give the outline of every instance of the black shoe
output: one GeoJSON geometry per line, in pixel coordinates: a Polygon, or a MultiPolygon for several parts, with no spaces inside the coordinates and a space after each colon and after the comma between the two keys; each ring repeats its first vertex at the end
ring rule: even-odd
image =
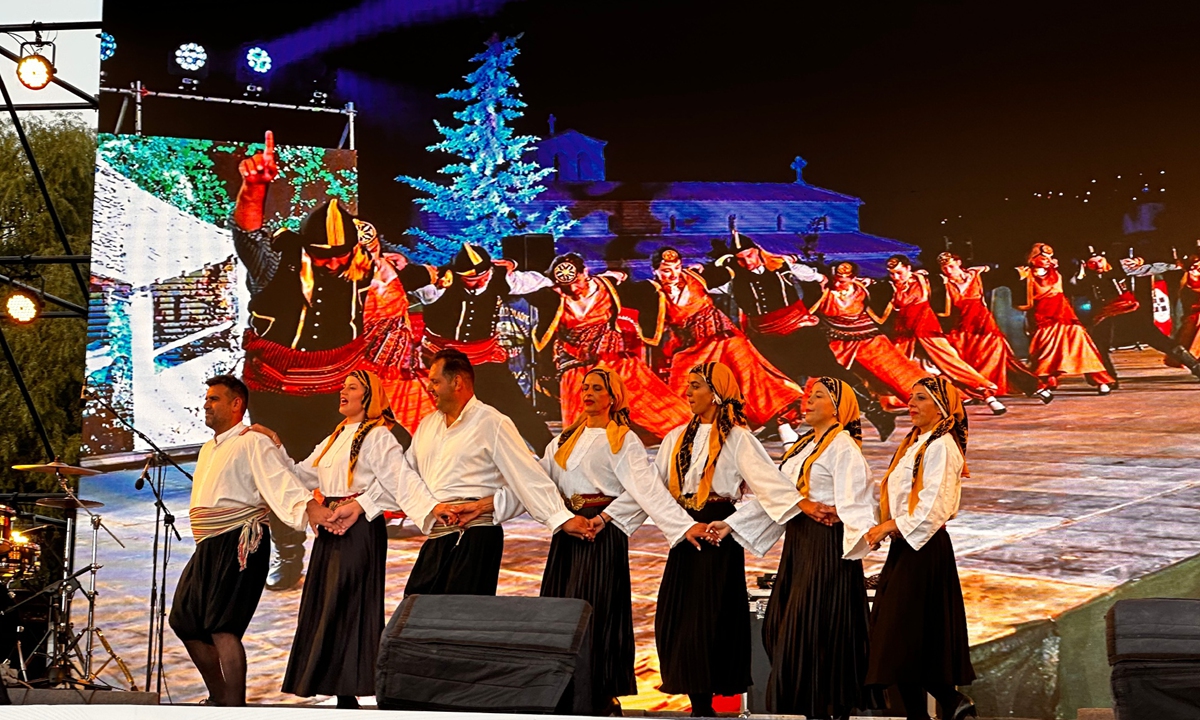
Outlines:
{"type": "Polygon", "coordinates": [[[272,591],[285,591],[294,588],[301,580],[303,571],[302,560],[298,559],[288,559],[276,558],[272,563],[265,587],[272,591]]]}
{"type": "Polygon", "coordinates": [[[946,720],[961,720],[967,717],[978,717],[975,705],[969,697],[961,693],[958,693],[959,700],[954,710],[946,720]]]}
{"type": "Polygon", "coordinates": [[[869,421],[877,430],[880,436],[880,441],[885,442],[895,430],[896,419],[893,415],[881,409],[869,412],[867,415],[869,421]]]}
{"type": "Polygon", "coordinates": [[[350,695],[337,695],[337,708],[342,709],[359,709],[360,705],[356,696],[350,695]]]}
{"type": "Polygon", "coordinates": [[[1033,393],[1032,397],[1034,397],[1041,401],[1045,405],[1050,404],[1054,399],[1054,394],[1049,388],[1041,388],[1033,393]]]}

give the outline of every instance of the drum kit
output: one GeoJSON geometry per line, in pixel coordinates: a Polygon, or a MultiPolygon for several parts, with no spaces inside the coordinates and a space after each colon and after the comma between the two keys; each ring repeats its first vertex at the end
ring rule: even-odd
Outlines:
{"type": "MultiPolygon", "coordinates": [[[[92,510],[102,507],[104,503],[78,498],[66,482],[66,477],[96,475],[98,471],[64,464],[56,460],[50,463],[12,466],[14,470],[53,474],[64,492],[40,495],[32,504],[36,511],[51,509],[63,511],[65,520],[33,514],[21,513],[6,505],[0,505],[0,580],[6,587],[17,581],[28,581],[37,575],[41,567],[42,546],[32,539],[35,534],[53,525],[65,526],[65,552],[63,558],[63,578],[42,588],[20,602],[2,611],[0,615],[16,618],[21,607],[40,597],[51,597],[48,629],[33,651],[46,659],[47,679],[51,686],[97,686],[99,675],[110,663],[115,663],[132,690],[137,691],[133,677],[123,659],[115,653],[101,629],[95,625],[96,584],[99,535],[101,528],[124,549],[124,545],[92,510]],[[91,563],[80,569],[75,569],[75,546],[78,510],[85,511],[92,528],[91,563]],[[72,600],[80,592],[87,601],[87,619],[85,627],[77,632],[72,621],[72,600]],[[12,522],[21,516],[47,523],[22,530],[15,529],[12,522]],[[97,665],[94,655],[94,643],[98,639],[108,657],[97,665]],[[88,586],[85,590],[79,578],[88,575],[88,586]]],[[[21,681],[28,683],[26,656],[18,641],[17,649],[21,681]]],[[[31,496],[14,495],[14,504],[27,501],[31,496]]]]}

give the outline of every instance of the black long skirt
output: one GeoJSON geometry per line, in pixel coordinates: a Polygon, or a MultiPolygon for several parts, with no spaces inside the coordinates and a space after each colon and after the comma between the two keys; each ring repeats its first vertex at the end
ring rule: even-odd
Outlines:
{"type": "Polygon", "coordinates": [[[781,560],[763,626],[763,643],[772,664],[766,698],[768,713],[824,717],[841,714],[852,709],[869,709],[881,703],[864,689],[868,657],[868,606],[861,560],[842,560],[843,525],[826,526],[801,513],[787,524],[781,560]]]}
{"type": "Polygon", "coordinates": [[[481,525],[435,539],[426,539],[412,568],[405,590],[405,595],[431,594],[496,595],[504,542],[504,534],[501,525],[481,525]]]}
{"type": "MultiPolygon", "coordinates": [[[[656,641],[662,678],[661,691],[670,694],[704,695],[708,694],[735,695],[743,693],[752,683],[750,669],[751,633],[743,548],[729,535],[716,547],[703,542],[699,551],[687,541],[680,542],[669,553],[659,592],[655,623],[656,641]]],[[[708,503],[701,511],[687,511],[699,523],[726,519],[735,509],[731,502],[708,503]]]]}
{"type": "MultiPolygon", "coordinates": [[[[637,694],[634,668],[635,648],[632,614],[628,538],[619,528],[609,525],[597,535],[593,542],[577,539],[564,532],[555,533],[549,551],[540,593],[544,597],[572,598],[586,600],[592,607],[592,697],[597,708],[605,708],[614,697],[637,694]]],[[[577,513],[591,519],[603,510],[599,507],[581,509],[577,513]]]]}
{"type": "Polygon", "coordinates": [[[244,634],[257,608],[269,570],[270,548],[270,532],[265,526],[258,549],[248,556],[245,570],[240,569],[238,554],[240,530],[235,529],[201,541],[183,569],[174,594],[168,623],[182,641],[196,640],[211,644],[213,634],[232,634],[240,639],[244,634]]]}
{"type": "Polygon", "coordinates": [[[871,618],[870,655],[866,682],[875,685],[906,683],[923,685],[968,685],[974,680],[975,674],[970,659],[965,609],[950,536],[943,526],[920,550],[915,550],[901,538],[894,539],[880,577],[871,618]]]}
{"type": "Polygon", "coordinates": [[[304,697],[316,695],[373,695],[376,660],[384,623],[384,586],[386,575],[387,536],[385,519],[381,516],[371,521],[360,518],[340,537],[323,529],[318,532],[304,585],[297,626],[281,691],[304,697]]]}

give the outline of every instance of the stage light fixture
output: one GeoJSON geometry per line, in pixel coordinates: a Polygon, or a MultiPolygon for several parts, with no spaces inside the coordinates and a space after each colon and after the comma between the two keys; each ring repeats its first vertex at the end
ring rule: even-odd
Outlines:
{"type": "Polygon", "coordinates": [[[309,101],[311,105],[323,106],[327,105],[329,96],[330,95],[326,92],[318,90],[313,92],[309,101]]]}
{"type": "Polygon", "coordinates": [[[252,99],[261,97],[264,91],[263,85],[247,84],[243,93],[243,97],[250,98],[252,99]]]}
{"type": "Polygon", "coordinates": [[[6,301],[6,307],[7,315],[13,320],[22,324],[27,324],[37,319],[41,313],[42,305],[40,298],[33,294],[18,290],[9,295],[6,301]]]}
{"type": "Polygon", "coordinates": [[[185,43],[177,48],[174,53],[175,63],[183,70],[189,72],[197,72],[204,68],[208,60],[208,55],[206,49],[202,46],[196,43],[185,43]]]}
{"type": "Polygon", "coordinates": [[[99,36],[100,40],[100,58],[102,62],[112,58],[115,53],[117,45],[114,37],[109,33],[105,32],[101,32],[99,36]]]}
{"type": "Polygon", "coordinates": [[[53,58],[54,47],[52,43],[26,43],[21,46],[21,57],[17,65],[17,76],[22,85],[32,90],[39,90],[45,88],[51,81],[55,72],[52,59],[47,59],[41,50],[48,44],[53,58]]]}
{"type": "Polygon", "coordinates": [[[246,62],[249,69],[258,74],[264,74],[270,71],[272,64],[272,60],[270,54],[262,47],[255,46],[250,48],[246,54],[246,62]]]}

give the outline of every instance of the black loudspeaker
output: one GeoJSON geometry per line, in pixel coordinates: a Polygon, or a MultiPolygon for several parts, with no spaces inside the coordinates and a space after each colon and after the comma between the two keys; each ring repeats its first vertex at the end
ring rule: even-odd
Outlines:
{"type": "Polygon", "coordinates": [[[418,595],[405,598],[385,628],[377,664],[376,701],[381,709],[586,715],[594,712],[590,695],[591,606],[584,601],[575,599],[446,595],[418,595]]]}
{"type": "Polygon", "coordinates": [[[556,256],[554,237],[549,234],[527,234],[504,237],[501,242],[503,258],[516,261],[518,270],[547,272],[556,256]]]}
{"type": "Polygon", "coordinates": [[[1200,717],[1200,599],[1135,599],[1116,602],[1106,615],[1107,646],[1111,672],[1111,685],[1116,720],[1193,720],[1200,717]]]}

